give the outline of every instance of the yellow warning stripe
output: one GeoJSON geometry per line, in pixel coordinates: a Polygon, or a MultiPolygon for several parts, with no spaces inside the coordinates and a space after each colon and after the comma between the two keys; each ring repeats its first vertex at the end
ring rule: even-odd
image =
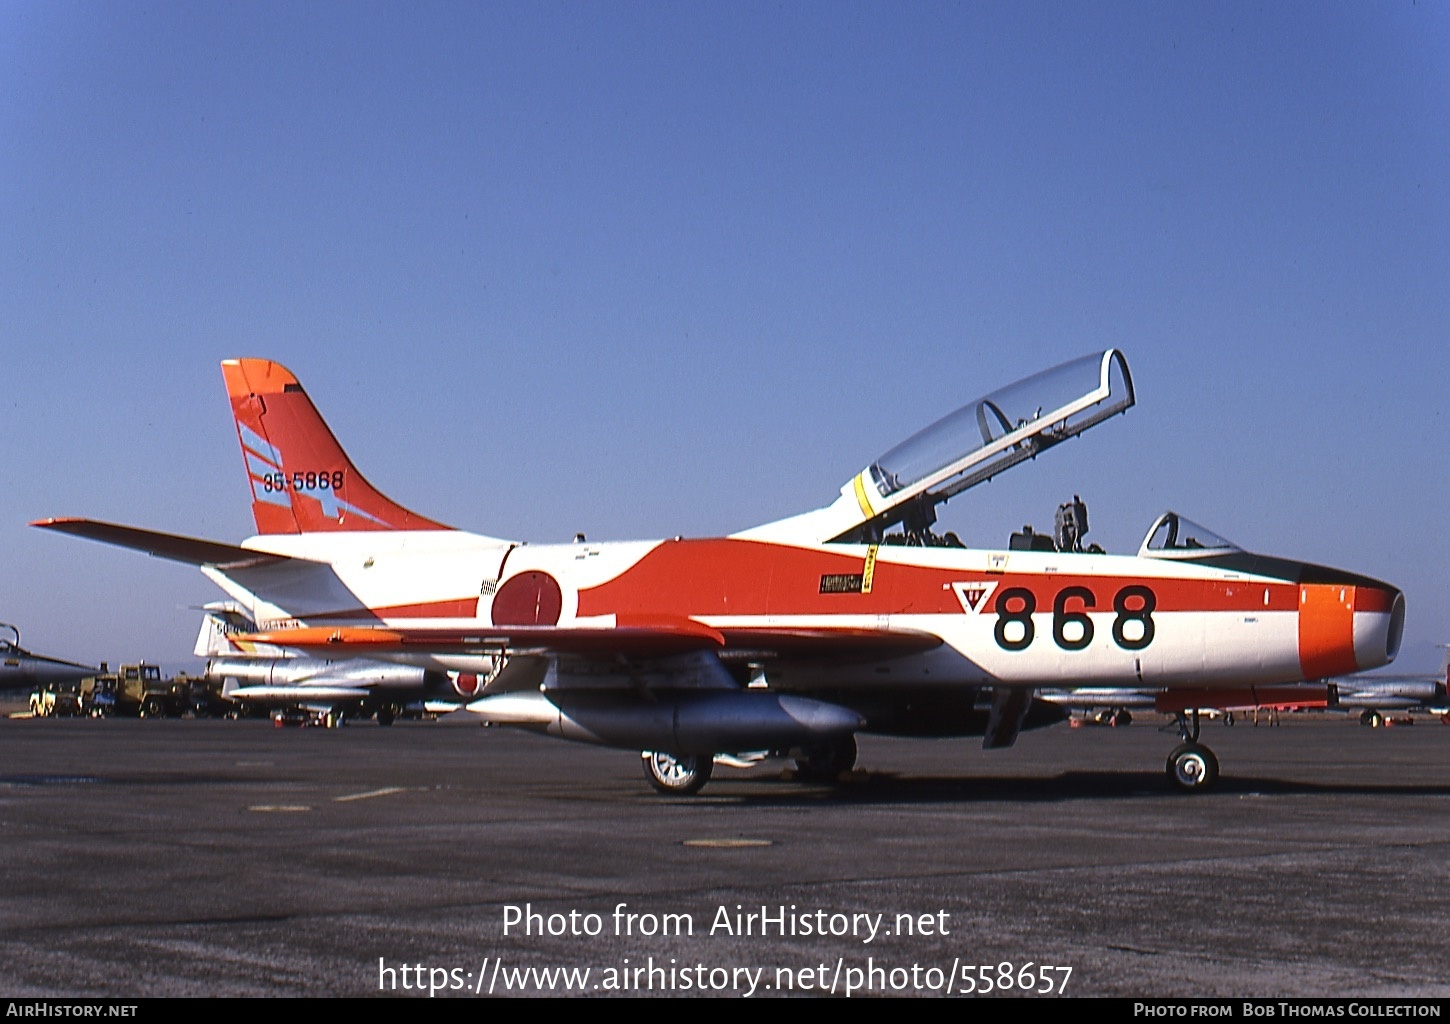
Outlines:
{"type": "Polygon", "coordinates": [[[870,503],[865,484],[866,471],[862,471],[853,481],[855,494],[863,514],[869,518],[874,517],[875,513],[870,503]]]}
{"type": "Polygon", "coordinates": [[[871,592],[875,566],[876,562],[878,546],[873,544],[868,547],[864,564],[862,578],[861,593],[865,594],[871,592]]]}

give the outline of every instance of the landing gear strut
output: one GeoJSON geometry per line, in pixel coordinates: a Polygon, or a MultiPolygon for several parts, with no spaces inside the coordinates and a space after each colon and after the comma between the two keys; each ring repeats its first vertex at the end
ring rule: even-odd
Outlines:
{"type": "Polygon", "coordinates": [[[1166,773],[1171,784],[1180,791],[1193,793],[1204,792],[1212,788],[1216,784],[1219,774],[1219,765],[1216,757],[1208,747],[1198,742],[1200,733],[1200,723],[1198,709],[1186,712],[1178,712],[1177,717],[1178,730],[1184,742],[1170,753],[1166,765],[1166,773]]]}

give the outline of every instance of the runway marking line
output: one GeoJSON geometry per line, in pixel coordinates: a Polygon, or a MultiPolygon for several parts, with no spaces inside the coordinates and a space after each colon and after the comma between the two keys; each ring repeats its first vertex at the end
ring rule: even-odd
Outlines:
{"type": "Polygon", "coordinates": [[[289,813],[308,812],[312,810],[312,807],[307,805],[253,805],[248,807],[249,811],[261,813],[289,813]]]}
{"type": "Polygon", "coordinates": [[[342,796],[334,798],[334,802],[349,802],[406,792],[406,788],[395,786],[359,793],[342,796]]]}
{"type": "Polygon", "coordinates": [[[773,845],[773,841],[764,839],[728,838],[702,838],[684,840],[682,845],[687,847],[725,849],[735,849],[769,847],[773,845]]]}

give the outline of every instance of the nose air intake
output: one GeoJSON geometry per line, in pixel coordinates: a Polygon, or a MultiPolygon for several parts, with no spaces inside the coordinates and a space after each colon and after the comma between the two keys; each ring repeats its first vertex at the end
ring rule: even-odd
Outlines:
{"type": "Polygon", "coordinates": [[[1300,583],[1299,622],[1299,647],[1301,668],[1305,678],[1314,679],[1372,669],[1391,663],[1398,653],[1403,634],[1404,602],[1402,593],[1393,587],[1364,579],[1304,583],[1300,583]]]}
{"type": "MultiPolygon", "coordinates": [[[[1403,635],[1405,612],[1405,603],[1403,595],[1400,591],[1394,589],[1383,635],[1383,642],[1376,648],[1372,646],[1368,656],[1372,656],[1375,650],[1383,653],[1383,660],[1380,664],[1387,664],[1397,658],[1403,635]]],[[[1372,644],[1374,637],[1366,639],[1372,644]]]]}

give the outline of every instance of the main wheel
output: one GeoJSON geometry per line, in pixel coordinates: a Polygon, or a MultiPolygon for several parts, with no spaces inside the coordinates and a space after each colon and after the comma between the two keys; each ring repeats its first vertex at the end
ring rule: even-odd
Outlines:
{"type": "Polygon", "coordinates": [[[670,795],[690,795],[699,791],[710,779],[713,768],[713,757],[709,755],[678,755],[665,752],[643,751],[641,755],[645,777],[657,791],[670,795]]]}
{"type": "Polygon", "coordinates": [[[852,734],[841,738],[810,745],[802,749],[802,757],[796,759],[798,778],[810,781],[835,781],[844,773],[854,768],[858,753],[857,741],[852,734]]]}
{"type": "Polygon", "coordinates": [[[1174,750],[1169,756],[1166,766],[1167,775],[1174,787],[1184,792],[1203,792],[1213,787],[1218,778],[1219,768],[1216,757],[1208,747],[1192,743],[1185,743],[1174,750]]]}

